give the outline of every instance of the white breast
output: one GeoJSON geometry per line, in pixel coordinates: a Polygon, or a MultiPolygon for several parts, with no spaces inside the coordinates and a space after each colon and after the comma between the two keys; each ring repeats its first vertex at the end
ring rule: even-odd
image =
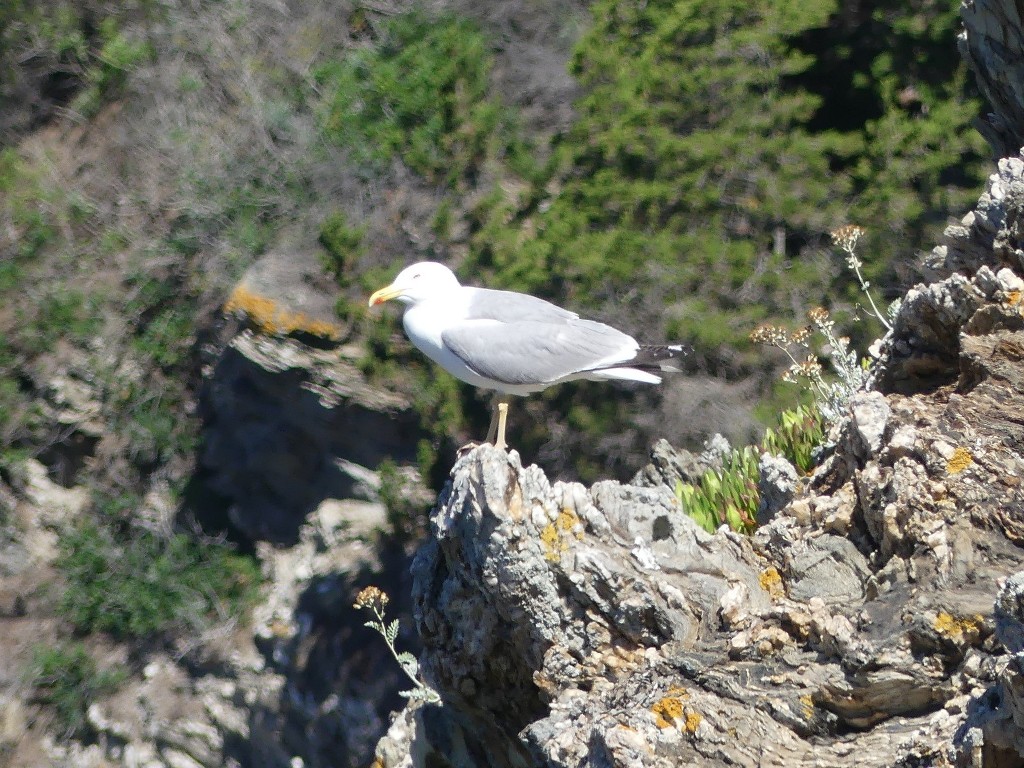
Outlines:
{"type": "Polygon", "coordinates": [[[407,336],[418,349],[458,379],[479,387],[494,389],[495,383],[480,376],[466,366],[462,360],[444,346],[442,339],[443,332],[452,325],[464,319],[467,313],[468,296],[455,292],[441,297],[420,302],[406,310],[403,319],[403,325],[407,336]]]}

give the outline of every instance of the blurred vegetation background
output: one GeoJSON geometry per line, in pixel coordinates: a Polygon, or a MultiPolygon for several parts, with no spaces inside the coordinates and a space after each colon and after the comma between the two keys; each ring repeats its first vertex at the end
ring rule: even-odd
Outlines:
{"type": "MultiPolygon", "coordinates": [[[[147,497],[156,487],[183,504],[202,430],[197,402],[221,306],[245,270],[269,250],[314,253],[338,287],[337,309],[372,381],[413,396],[424,427],[419,460],[426,475],[439,484],[459,443],[486,431],[487,399],[425,363],[390,317],[367,316],[364,298],[411,261],[432,258],[450,263],[467,283],[529,291],[629,330],[646,342],[685,341],[695,345],[687,376],[662,392],[583,384],[553,389],[514,406],[512,444],[553,474],[585,480],[633,474],[656,436],[696,446],[714,429],[741,443],[762,440],[764,423],[802,397],[777,381],[784,359],[747,339],[757,323],[801,326],[807,309],[824,305],[861,350],[881,329],[857,307],[863,298],[828,239],[829,230],[852,222],[867,230],[859,249],[874,288],[890,300],[914,281],[918,257],[976,197],[988,167],[987,149],[970,124],[983,108],[955,48],[959,3],[952,0],[841,2],[837,0],[621,0],[470,3],[159,0],[16,0],[0,5],[0,477],[12,484],[18,457],[41,457],[61,484],[91,489],[90,513],[63,537],[67,611],[78,636],[96,631],[145,644],[184,642],[211,618],[242,610],[258,577],[251,560],[181,520],[173,532],[145,527],[147,497]],[[75,388],[86,388],[98,411],[76,414],[75,388]],[[152,564],[140,583],[131,564],[152,564]]],[[[50,683],[53,655],[38,658],[40,695],[60,702],[69,734],[83,722],[71,692],[50,683]]],[[[110,685],[73,643],[54,651],[97,687],[110,685]]]]}
{"type": "MultiPolygon", "coordinates": [[[[197,335],[234,280],[269,248],[316,249],[340,287],[339,311],[367,346],[364,370],[385,385],[414,391],[431,431],[433,455],[479,430],[485,415],[481,398],[419,363],[390,321],[364,318],[363,295],[413,259],[436,258],[453,264],[466,281],[537,293],[631,330],[646,341],[685,340],[696,346],[690,371],[745,385],[744,396],[761,417],[798,398],[773,376],[780,362],[746,340],[753,325],[768,320],[800,324],[807,308],[825,305],[861,346],[878,334],[878,326],[855,310],[861,297],[828,242],[828,231],[851,221],[868,230],[861,247],[870,281],[889,298],[913,281],[917,253],[934,243],[948,218],[966,209],[985,172],[984,144],[970,126],[981,107],[955,50],[957,3],[719,2],[607,2],[536,5],[530,29],[508,7],[385,5],[243,4],[109,3],[5,3],[2,22],[0,198],[5,224],[0,283],[5,308],[0,349],[0,435],[6,448],[34,450],[53,438],[31,408],[37,371],[63,342],[107,388],[111,419],[131,411],[116,458],[148,473],[189,456],[198,430],[186,413],[197,382],[197,335]],[[530,61],[530,43],[540,40],[565,52],[564,61],[530,61]],[[120,348],[95,354],[88,341],[115,338],[120,348]]],[[[656,409],[657,394],[584,386],[551,391],[529,404],[517,445],[558,473],[623,474],[655,431],[636,414],[656,409]],[[636,436],[608,443],[607,434],[636,436]]],[[[755,438],[755,421],[742,419],[719,427],[733,438],[755,438]]],[[[682,428],[685,417],[667,425],[674,439],[698,443],[704,433],[682,428]]]]}

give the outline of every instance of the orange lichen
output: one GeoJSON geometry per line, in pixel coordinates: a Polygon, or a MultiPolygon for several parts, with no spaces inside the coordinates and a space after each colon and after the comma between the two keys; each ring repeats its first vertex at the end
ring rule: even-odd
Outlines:
{"type": "Polygon", "coordinates": [[[785,592],[782,578],[775,566],[770,566],[759,574],[759,582],[763,589],[773,598],[779,598],[784,596],[785,592]]]}
{"type": "Polygon", "coordinates": [[[261,332],[270,335],[283,336],[295,333],[304,333],[332,340],[339,340],[342,334],[339,326],[333,323],[315,319],[304,313],[290,311],[278,305],[274,299],[255,293],[244,285],[238,285],[222,308],[224,312],[242,314],[261,332]]]}
{"type": "Polygon", "coordinates": [[[1006,303],[1010,306],[1017,306],[1021,304],[1022,300],[1024,300],[1024,292],[1017,290],[1011,290],[1006,295],[1006,303]]]}
{"type": "Polygon", "coordinates": [[[813,699],[810,694],[804,694],[799,699],[803,709],[803,715],[808,720],[814,719],[815,713],[815,708],[813,699]]]}
{"type": "Polygon", "coordinates": [[[684,705],[680,698],[672,696],[666,696],[661,699],[651,707],[651,711],[655,716],[655,723],[660,728],[665,728],[674,727],[677,720],[684,719],[684,705]]]}
{"type": "Polygon", "coordinates": [[[579,518],[573,510],[568,508],[563,508],[559,513],[556,522],[559,529],[564,532],[575,531],[574,535],[578,539],[582,538],[582,531],[578,529],[580,522],[579,518]]]}
{"type": "Polygon", "coordinates": [[[570,531],[578,539],[582,538],[582,533],[578,528],[580,520],[573,510],[564,507],[559,513],[554,523],[550,523],[541,530],[540,537],[542,542],[545,546],[545,558],[551,562],[557,562],[563,553],[567,551],[569,547],[566,536],[570,531]]]}
{"type": "Polygon", "coordinates": [[[684,729],[691,735],[695,734],[703,718],[700,714],[693,710],[689,710],[686,714],[684,725],[684,729]]]}
{"type": "Polygon", "coordinates": [[[958,644],[974,644],[980,637],[983,624],[983,617],[979,615],[957,617],[945,611],[939,611],[933,623],[933,627],[939,634],[949,638],[958,644]]]}
{"type": "Polygon", "coordinates": [[[973,457],[969,451],[962,447],[957,447],[948,460],[946,466],[947,473],[951,475],[957,474],[963,471],[973,463],[973,457]]]}
{"type": "Polygon", "coordinates": [[[669,728],[674,727],[685,731],[691,735],[695,733],[703,719],[702,715],[683,702],[690,697],[685,688],[679,687],[673,687],[649,709],[655,717],[655,723],[660,728],[669,728]]]}

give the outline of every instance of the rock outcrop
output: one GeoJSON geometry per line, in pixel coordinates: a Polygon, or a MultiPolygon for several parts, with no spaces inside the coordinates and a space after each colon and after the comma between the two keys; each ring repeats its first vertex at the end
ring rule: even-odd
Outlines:
{"type": "Polygon", "coordinates": [[[537,467],[523,467],[518,456],[482,446],[458,461],[432,515],[431,535],[413,561],[414,597],[424,678],[442,695],[439,707],[412,704],[399,714],[377,752],[379,766],[652,766],[700,765],[1015,766],[1024,764],[1024,548],[1024,230],[1024,159],[1002,159],[979,203],[930,258],[936,280],[909,291],[881,348],[870,391],[856,395],[829,455],[797,490],[778,468],[761,462],[773,487],[783,489],[765,511],[766,522],[749,539],[723,529],[709,536],[685,516],[670,488],[687,473],[693,457],[672,459],[663,445],[635,485],[550,483],[537,467]]]}
{"type": "Polygon", "coordinates": [[[203,401],[207,415],[202,462],[208,485],[228,500],[230,521],[250,539],[295,544],[300,526],[323,499],[356,499],[377,502],[376,469],[384,458],[414,466],[418,421],[408,403],[398,396],[368,385],[352,359],[346,359],[341,349],[316,349],[294,339],[269,337],[245,330],[232,337],[212,366],[203,401]]]}

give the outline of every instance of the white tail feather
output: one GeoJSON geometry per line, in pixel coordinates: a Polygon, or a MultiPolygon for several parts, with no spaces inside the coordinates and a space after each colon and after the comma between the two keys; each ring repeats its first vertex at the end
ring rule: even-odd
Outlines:
{"type": "Polygon", "coordinates": [[[620,368],[608,368],[589,372],[587,378],[593,380],[624,380],[635,381],[654,384],[660,384],[662,380],[659,376],[638,369],[626,367],[620,368]]]}

